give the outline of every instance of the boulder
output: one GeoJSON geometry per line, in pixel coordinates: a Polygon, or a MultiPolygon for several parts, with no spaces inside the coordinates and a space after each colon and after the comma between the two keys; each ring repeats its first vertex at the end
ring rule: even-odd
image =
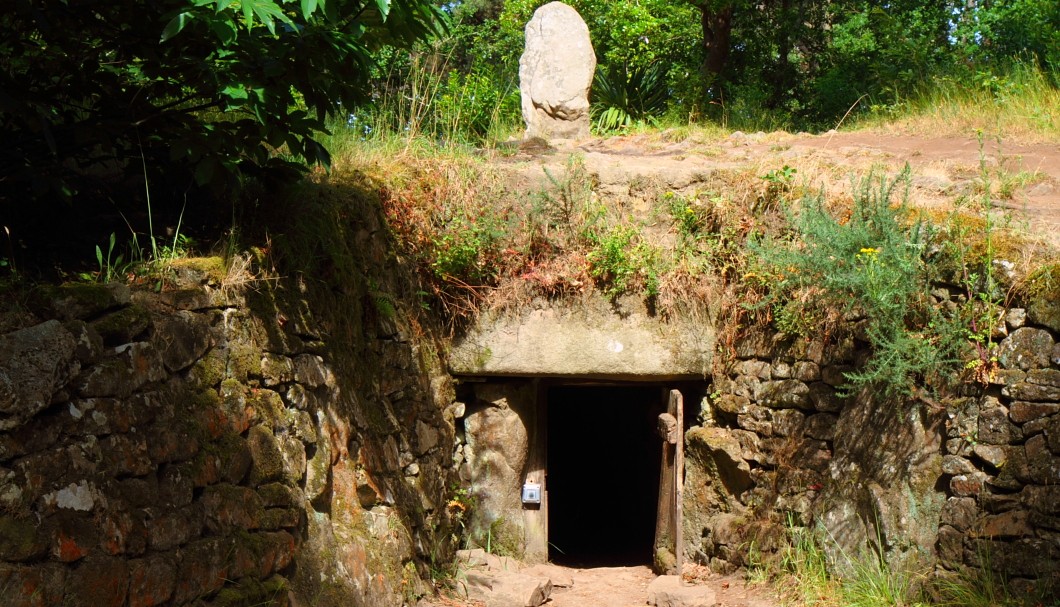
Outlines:
{"type": "MultiPolygon", "coordinates": [[[[488,530],[499,516],[515,526],[521,518],[522,505],[520,497],[530,438],[525,420],[535,403],[533,391],[528,385],[506,392],[489,385],[478,387],[476,393],[478,400],[474,409],[465,419],[467,444],[465,450],[470,465],[471,481],[479,507],[475,509],[472,528],[478,530],[488,530]]],[[[516,535],[521,538],[523,534],[520,528],[516,535]]],[[[493,539],[497,541],[496,529],[493,539]]],[[[512,546],[516,551],[522,547],[512,546]]]]}
{"type": "Polygon", "coordinates": [[[595,73],[596,61],[587,26],[575,9],[560,2],[551,2],[537,9],[525,28],[526,46],[520,61],[520,90],[522,98],[522,114],[527,125],[526,138],[581,139],[588,137],[590,124],[588,94],[595,73]]]}
{"type": "Polygon", "coordinates": [[[1035,323],[1049,328],[1060,333],[1060,301],[1055,296],[1051,297],[1046,294],[1042,295],[1033,299],[1027,306],[1027,316],[1029,320],[1035,323]]]}
{"type": "MultiPolygon", "coordinates": [[[[930,547],[936,543],[940,516],[947,497],[936,490],[945,465],[953,473],[969,468],[973,472],[957,474],[949,479],[951,495],[958,497],[973,497],[982,493],[986,476],[975,474],[975,468],[962,458],[950,457],[945,462],[941,450],[941,437],[930,429],[931,418],[924,414],[910,415],[906,407],[882,406],[865,392],[851,399],[837,418],[834,435],[834,454],[826,469],[827,478],[840,482],[826,482],[813,505],[813,517],[830,539],[822,548],[843,570],[848,562],[843,555],[857,555],[882,544],[885,561],[899,567],[932,558],[930,547]]],[[[1000,418],[1008,425],[1007,412],[997,406],[1000,418]]],[[[974,410],[974,400],[966,405],[974,410]]]]}
{"type": "Polygon", "coordinates": [[[486,607],[537,607],[549,599],[552,589],[552,583],[548,578],[540,577],[514,572],[492,570],[490,571],[468,571],[466,588],[469,599],[483,602],[486,607]]]}
{"type": "Polygon", "coordinates": [[[482,602],[488,607],[536,607],[548,601],[554,586],[573,586],[573,581],[568,570],[551,565],[538,565],[527,568],[517,560],[492,554],[480,549],[457,551],[456,559],[461,571],[467,582],[462,588],[466,593],[466,598],[482,602]]]}
{"type": "Polygon", "coordinates": [[[48,314],[62,320],[86,320],[97,316],[103,312],[128,305],[131,300],[131,290],[127,285],[116,283],[103,284],[83,283],[67,283],[57,286],[40,288],[35,297],[35,305],[48,314]]]}
{"type": "Polygon", "coordinates": [[[108,352],[107,357],[83,372],[76,378],[75,383],[80,394],[85,397],[127,397],[148,383],[165,379],[165,369],[162,364],[160,355],[150,342],[136,342],[123,345],[108,352]]]}

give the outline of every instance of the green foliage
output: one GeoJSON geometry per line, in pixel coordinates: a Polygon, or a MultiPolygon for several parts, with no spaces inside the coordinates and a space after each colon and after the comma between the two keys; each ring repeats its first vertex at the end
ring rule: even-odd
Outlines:
{"type": "Polygon", "coordinates": [[[954,36],[958,42],[958,50],[977,63],[998,64],[1014,57],[1025,56],[1034,57],[1042,68],[1054,70],[1060,69],[1060,38],[1056,33],[1060,28],[1060,5],[1050,0],[1010,0],[1005,2],[971,3],[957,15],[954,36]]]}
{"type": "Polygon", "coordinates": [[[590,266],[590,274],[603,285],[605,294],[613,298],[624,292],[630,286],[637,272],[636,262],[632,254],[634,240],[639,232],[631,226],[615,226],[605,234],[597,238],[594,247],[587,256],[590,266]]]}
{"type": "Polygon", "coordinates": [[[608,68],[599,67],[594,79],[592,112],[597,130],[604,132],[616,131],[633,125],[638,122],[654,122],[665,112],[669,94],[665,77],[665,72],[660,64],[630,67],[624,64],[608,68]]]}
{"type": "Polygon", "coordinates": [[[546,218],[549,228],[563,228],[569,232],[573,229],[576,216],[587,208],[591,201],[594,183],[585,166],[584,157],[577,155],[571,155],[562,174],[557,176],[545,166],[544,172],[553,189],[536,192],[535,205],[546,218]]]}
{"type": "Polygon", "coordinates": [[[604,294],[612,299],[639,286],[649,298],[658,295],[659,287],[660,261],[658,249],[641,241],[640,231],[632,225],[615,225],[603,234],[595,234],[591,236],[592,246],[586,256],[589,263],[589,273],[603,289],[604,294]]]}
{"type": "Polygon", "coordinates": [[[266,168],[289,172],[304,162],[328,164],[329,153],[316,139],[326,115],[340,106],[351,107],[366,100],[374,50],[386,44],[407,45],[441,29],[442,11],[426,0],[242,0],[160,0],[156,2],[82,2],[18,0],[0,16],[0,126],[8,136],[0,155],[0,167],[8,197],[17,192],[68,199],[98,189],[117,177],[133,175],[135,161],[185,174],[183,190],[192,184],[222,188],[238,185],[239,176],[266,168]]]}
{"type": "Polygon", "coordinates": [[[499,245],[504,235],[504,227],[498,219],[488,214],[477,217],[469,217],[460,211],[455,214],[440,220],[439,228],[432,243],[431,266],[437,277],[447,281],[458,281],[467,285],[477,286],[491,283],[496,276],[499,245]]]}
{"type": "Polygon", "coordinates": [[[820,530],[797,526],[788,520],[788,540],[776,562],[759,559],[751,574],[771,581],[787,604],[823,607],[1008,607],[1049,604],[1047,584],[1029,596],[1016,594],[1005,576],[994,567],[989,553],[979,550],[980,568],[966,568],[956,573],[941,571],[930,577],[914,565],[900,566],[886,562],[875,549],[869,548],[855,555],[849,554],[820,530]],[[833,554],[838,562],[831,560],[829,553],[833,554]]]}
{"type": "Polygon", "coordinates": [[[759,257],[772,292],[770,299],[780,318],[817,314],[830,308],[841,310],[846,317],[864,317],[863,337],[872,347],[872,355],[859,370],[846,375],[853,389],[871,384],[887,395],[909,395],[922,383],[935,388],[953,380],[960,367],[968,333],[961,315],[946,313],[930,299],[933,276],[927,256],[931,233],[920,220],[912,220],[905,204],[891,204],[897,186],[908,183],[908,172],[892,180],[875,174],[858,185],[849,217],[835,218],[824,206],[823,197],[808,197],[793,222],[794,233],[790,240],[756,243],[752,248],[759,257]]]}
{"type": "Polygon", "coordinates": [[[123,275],[124,261],[124,257],[121,253],[115,254],[116,236],[112,231],[109,238],[106,255],[105,255],[98,244],[95,248],[95,254],[98,266],[98,272],[95,277],[101,282],[108,283],[123,275]]]}
{"type": "Polygon", "coordinates": [[[918,575],[899,567],[892,567],[878,553],[868,550],[858,558],[852,559],[850,572],[842,578],[842,593],[844,606],[853,607],[917,607],[923,605],[918,599],[918,575]]]}
{"type": "Polygon", "coordinates": [[[688,198],[668,191],[664,196],[671,217],[678,229],[679,234],[686,245],[693,243],[699,237],[706,227],[705,219],[688,198]]]}
{"type": "Polygon", "coordinates": [[[1020,284],[1018,289],[1020,293],[1027,301],[1050,302],[1060,301],[1060,262],[1055,262],[1040,267],[1034,271],[1020,284]]]}
{"type": "Polygon", "coordinates": [[[829,573],[828,559],[817,538],[808,528],[795,526],[789,519],[788,526],[789,541],[782,551],[779,565],[778,580],[783,588],[790,588],[790,592],[795,593],[800,603],[811,606],[829,600],[834,593],[835,589],[829,573]]]}
{"type": "Polygon", "coordinates": [[[763,208],[772,208],[782,201],[792,192],[794,185],[794,180],[798,170],[785,164],[782,168],[769,171],[761,177],[767,184],[766,189],[761,199],[763,208]]]}
{"type": "Polygon", "coordinates": [[[714,272],[727,279],[734,278],[738,267],[742,267],[745,256],[743,249],[746,239],[746,233],[743,228],[746,217],[738,218],[728,198],[714,191],[707,191],[688,196],[667,192],[663,197],[668,212],[680,238],[679,257],[692,266],[688,269],[693,272],[705,271],[714,272]]]}
{"type": "Polygon", "coordinates": [[[518,88],[512,83],[496,80],[489,71],[477,65],[463,71],[451,64],[448,56],[440,55],[442,51],[433,49],[429,52],[415,54],[408,60],[394,58],[387,77],[375,84],[380,93],[372,103],[346,117],[346,124],[335,124],[336,138],[353,137],[381,141],[391,138],[398,138],[410,143],[418,138],[423,138],[432,145],[480,145],[506,136],[514,117],[519,113],[518,88]]]}

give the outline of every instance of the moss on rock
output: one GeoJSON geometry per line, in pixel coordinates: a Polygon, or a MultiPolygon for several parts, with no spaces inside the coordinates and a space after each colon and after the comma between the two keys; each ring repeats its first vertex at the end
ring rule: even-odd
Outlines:
{"type": "Polygon", "coordinates": [[[148,328],[151,323],[151,314],[146,308],[135,304],[105,315],[89,324],[102,338],[105,345],[112,346],[130,342],[148,328]]]}
{"type": "Polygon", "coordinates": [[[0,559],[17,562],[35,559],[43,555],[47,549],[47,545],[37,528],[34,520],[18,518],[8,515],[0,516],[0,559]]]}
{"type": "Polygon", "coordinates": [[[127,305],[131,299],[131,292],[126,285],[114,283],[108,284],[84,283],[65,283],[61,285],[47,285],[39,287],[34,298],[39,306],[63,320],[87,320],[105,311],[127,305]]]}
{"type": "Polygon", "coordinates": [[[210,604],[213,607],[236,607],[283,606],[288,604],[287,597],[288,582],[283,576],[275,575],[263,581],[251,577],[245,578],[236,585],[222,589],[210,604]]]}
{"type": "Polygon", "coordinates": [[[227,371],[227,349],[215,348],[208,352],[192,366],[189,378],[200,387],[207,388],[216,387],[226,377],[227,371]]]}
{"type": "Polygon", "coordinates": [[[229,272],[222,257],[191,257],[171,260],[166,264],[168,269],[174,273],[179,284],[185,286],[206,285],[217,286],[222,285],[229,272]]]}
{"type": "Polygon", "coordinates": [[[1030,321],[1047,327],[1060,334],[1060,263],[1053,263],[1039,268],[1030,275],[1020,289],[1025,299],[1025,303],[1030,321]]]}

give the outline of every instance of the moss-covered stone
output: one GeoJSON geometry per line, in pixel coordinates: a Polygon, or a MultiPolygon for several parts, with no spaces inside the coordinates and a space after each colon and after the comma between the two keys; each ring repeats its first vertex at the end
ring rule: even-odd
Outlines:
{"type": "Polygon", "coordinates": [[[254,411],[254,417],[267,425],[276,429],[286,421],[286,409],[280,395],[272,390],[260,388],[251,388],[247,395],[247,406],[254,411]]]}
{"type": "Polygon", "coordinates": [[[214,348],[208,352],[193,365],[189,373],[189,380],[200,387],[216,387],[227,375],[227,358],[228,350],[224,348],[214,348]]]}
{"type": "Polygon", "coordinates": [[[1060,334],[1060,263],[1041,267],[1028,278],[1021,290],[1026,300],[1026,306],[1028,317],[1031,322],[1047,327],[1060,334]]]}
{"type": "Polygon", "coordinates": [[[127,305],[131,299],[131,292],[127,285],[114,283],[108,284],[82,283],[65,283],[57,286],[49,285],[41,286],[34,295],[38,307],[63,320],[87,320],[105,311],[127,305]]]}
{"type": "Polygon", "coordinates": [[[330,478],[331,462],[331,451],[329,441],[320,441],[317,449],[307,461],[305,489],[306,496],[313,501],[325,493],[330,478]]]}
{"type": "Polygon", "coordinates": [[[262,500],[263,504],[267,507],[296,508],[303,506],[300,493],[293,488],[281,483],[270,483],[258,487],[257,491],[262,500]]]}
{"type": "Polygon", "coordinates": [[[287,595],[288,583],[286,579],[279,575],[275,575],[263,582],[251,577],[245,578],[236,585],[222,589],[208,605],[212,607],[248,607],[283,606],[287,605],[287,595]]]}
{"type": "Polygon", "coordinates": [[[213,343],[208,315],[185,311],[180,311],[173,315],[160,319],[154,324],[153,341],[162,344],[163,361],[170,372],[177,372],[196,362],[208,349],[213,343]]]}
{"type": "Polygon", "coordinates": [[[288,357],[270,353],[266,353],[261,360],[261,369],[266,387],[294,381],[294,362],[288,357]]]}
{"type": "Polygon", "coordinates": [[[176,281],[180,286],[188,287],[202,285],[218,286],[222,284],[227,276],[228,270],[222,257],[201,257],[197,258],[183,258],[172,260],[165,265],[175,275],[176,281]]]}
{"type": "Polygon", "coordinates": [[[223,479],[232,483],[240,483],[245,477],[252,463],[252,456],[248,443],[239,435],[233,432],[226,432],[216,441],[208,445],[206,449],[218,455],[220,463],[220,472],[223,479]]]}
{"type": "Polygon", "coordinates": [[[248,429],[250,425],[257,417],[254,410],[248,406],[248,399],[249,389],[242,383],[235,379],[226,379],[221,382],[219,392],[221,403],[221,408],[230,428],[237,433],[241,434],[248,429]]]}
{"type": "Polygon", "coordinates": [[[260,528],[266,530],[292,529],[300,525],[302,512],[301,509],[291,508],[269,508],[263,512],[260,523],[260,528]]]}
{"type": "Polygon", "coordinates": [[[227,534],[237,530],[256,529],[260,527],[264,510],[260,498],[252,488],[225,483],[221,483],[206,487],[201,500],[207,529],[216,534],[227,534]]]}
{"type": "Polygon", "coordinates": [[[250,343],[229,342],[225,366],[226,376],[244,382],[253,377],[260,377],[262,373],[262,352],[261,347],[250,343]]]}
{"type": "Polygon", "coordinates": [[[263,425],[258,425],[251,428],[247,440],[252,458],[252,464],[248,481],[251,485],[255,486],[265,483],[281,480],[284,471],[283,462],[283,456],[278,441],[269,428],[263,425]]]}
{"type": "Polygon", "coordinates": [[[135,304],[107,314],[91,322],[90,326],[100,335],[107,346],[114,346],[130,342],[146,330],[151,325],[151,316],[149,311],[141,306],[135,304]]]}
{"type": "Polygon", "coordinates": [[[0,516],[0,560],[20,562],[35,559],[43,556],[47,549],[47,544],[43,536],[39,531],[35,520],[27,518],[18,518],[8,515],[0,516]]]}
{"type": "Polygon", "coordinates": [[[518,525],[504,518],[499,518],[490,524],[490,544],[492,553],[501,556],[509,556],[519,558],[523,557],[524,549],[523,538],[524,534],[523,529],[518,525]]]}
{"type": "Polygon", "coordinates": [[[282,423],[288,431],[300,440],[308,444],[315,444],[318,439],[317,429],[311,416],[306,411],[288,408],[284,408],[282,412],[282,423]]]}

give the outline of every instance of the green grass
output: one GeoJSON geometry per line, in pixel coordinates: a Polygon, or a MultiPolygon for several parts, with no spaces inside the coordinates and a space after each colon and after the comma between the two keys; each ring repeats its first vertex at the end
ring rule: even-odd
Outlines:
{"type": "Polygon", "coordinates": [[[787,545],[774,557],[759,555],[748,574],[748,579],[771,583],[785,607],[1009,607],[1057,605],[1046,599],[1049,588],[1043,587],[1030,595],[1019,595],[1003,574],[995,570],[988,554],[980,554],[980,568],[951,572],[931,572],[914,564],[903,567],[893,566],[885,561],[878,552],[870,548],[854,555],[833,544],[830,551],[824,548],[832,541],[819,529],[811,529],[794,525],[789,520],[787,545]]]}
{"type": "Polygon", "coordinates": [[[1049,74],[1028,62],[1017,62],[1001,72],[981,72],[962,78],[944,77],[925,84],[913,94],[873,105],[869,103],[869,111],[859,113],[850,123],[850,129],[869,128],[879,130],[935,136],[968,136],[978,131],[1003,134],[1006,140],[1022,143],[1053,142],[1060,140],[1060,90],[1055,83],[1060,82],[1060,74],[1049,74]]]}

